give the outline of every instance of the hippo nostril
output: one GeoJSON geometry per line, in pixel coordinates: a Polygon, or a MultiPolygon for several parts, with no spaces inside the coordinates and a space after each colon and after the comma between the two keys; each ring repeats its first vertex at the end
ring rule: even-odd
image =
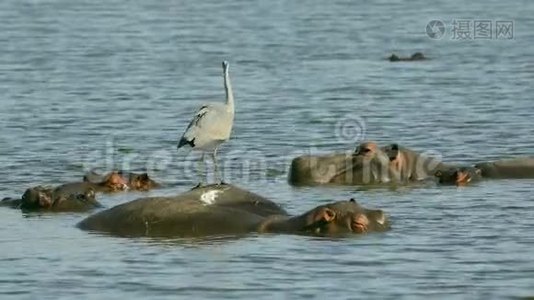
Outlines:
{"type": "Polygon", "coordinates": [[[352,218],[351,224],[351,228],[353,232],[360,233],[364,233],[368,231],[369,220],[367,216],[364,214],[358,214],[352,218]]]}
{"type": "Polygon", "coordinates": [[[363,223],[356,221],[355,220],[352,224],[352,230],[355,232],[359,233],[363,233],[367,232],[367,225],[363,223]]]}

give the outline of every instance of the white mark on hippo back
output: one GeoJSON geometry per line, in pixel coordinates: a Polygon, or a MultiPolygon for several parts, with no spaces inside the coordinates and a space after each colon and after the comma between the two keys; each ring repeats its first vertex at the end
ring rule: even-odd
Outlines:
{"type": "Polygon", "coordinates": [[[204,205],[210,205],[214,204],[219,194],[223,192],[224,191],[218,190],[212,190],[202,194],[200,197],[201,203],[202,201],[204,205]]]}

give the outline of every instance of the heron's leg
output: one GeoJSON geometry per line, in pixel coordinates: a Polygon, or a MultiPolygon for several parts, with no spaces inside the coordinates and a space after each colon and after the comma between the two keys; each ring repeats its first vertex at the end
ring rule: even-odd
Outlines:
{"type": "Polygon", "coordinates": [[[205,173],[204,166],[204,160],[205,154],[203,151],[198,162],[197,171],[197,176],[198,176],[200,180],[198,186],[202,186],[203,180],[204,182],[206,171],[205,173]]]}
{"type": "Polygon", "coordinates": [[[218,166],[216,156],[217,150],[217,146],[212,153],[212,157],[214,165],[214,179],[216,183],[220,184],[221,182],[220,180],[218,166]]]}

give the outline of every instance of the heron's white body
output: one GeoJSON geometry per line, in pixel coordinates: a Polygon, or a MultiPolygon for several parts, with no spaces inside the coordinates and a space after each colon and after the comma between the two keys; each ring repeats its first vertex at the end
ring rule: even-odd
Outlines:
{"type": "Polygon", "coordinates": [[[183,136],[188,142],[192,142],[194,145],[188,144],[194,149],[205,151],[213,151],[221,144],[228,140],[230,137],[233,125],[234,114],[234,110],[229,108],[226,104],[220,103],[211,103],[202,106],[196,114],[183,136]]]}
{"type": "MultiPolygon", "coordinates": [[[[224,84],[226,95],[226,103],[211,103],[202,105],[189,124],[183,135],[179,141],[178,148],[188,145],[194,150],[200,150],[204,152],[208,151],[212,152],[216,177],[217,175],[217,170],[216,153],[219,145],[227,141],[230,137],[233,125],[234,117],[234,98],[229,76],[229,66],[225,60],[223,63],[224,84]]],[[[204,153],[201,158],[203,162],[204,153]]]]}

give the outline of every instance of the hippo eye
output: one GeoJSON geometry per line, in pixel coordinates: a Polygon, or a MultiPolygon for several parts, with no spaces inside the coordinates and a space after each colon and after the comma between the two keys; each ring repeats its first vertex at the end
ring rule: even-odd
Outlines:
{"type": "Polygon", "coordinates": [[[371,150],[368,148],[363,148],[361,152],[364,153],[369,153],[371,150]]]}

